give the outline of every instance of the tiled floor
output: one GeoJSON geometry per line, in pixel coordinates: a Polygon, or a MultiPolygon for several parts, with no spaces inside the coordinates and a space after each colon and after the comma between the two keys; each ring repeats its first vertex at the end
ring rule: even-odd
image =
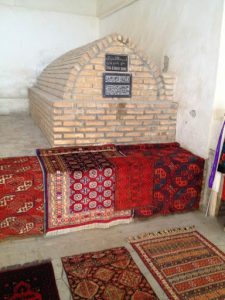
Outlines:
{"type": "MultiPolygon", "coordinates": [[[[145,232],[152,232],[165,229],[190,225],[195,225],[196,229],[222,250],[225,251],[225,234],[223,228],[223,224],[222,220],[207,218],[199,212],[193,212],[177,215],[172,215],[164,217],[160,216],[153,217],[145,220],[137,220],[131,224],[115,226],[108,229],[97,229],[81,231],[60,236],[50,237],[29,238],[29,239],[5,241],[0,243],[0,268],[40,260],[51,259],[53,263],[56,278],[61,300],[69,300],[71,297],[68,287],[68,283],[64,271],[63,273],[60,257],[87,252],[102,250],[108,248],[120,246],[124,246],[128,248],[139,267],[161,300],[168,299],[158,284],[151,275],[145,266],[127,242],[127,237],[135,235],[145,232]]],[[[8,156],[31,155],[35,153],[35,148],[44,147],[49,147],[48,143],[28,116],[0,116],[0,156],[8,156]]]]}

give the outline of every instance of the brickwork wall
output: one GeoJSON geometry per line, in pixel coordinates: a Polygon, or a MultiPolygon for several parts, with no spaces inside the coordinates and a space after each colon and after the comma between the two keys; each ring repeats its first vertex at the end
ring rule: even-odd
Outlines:
{"type": "Polygon", "coordinates": [[[177,103],[173,99],[175,78],[167,74],[161,74],[158,68],[147,58],[127,39],[117,35],[112,35],[75,50],[70,51],[49,65],[38,78],[36,86],[29,90],[31,113],[33,118],[45,134],[52,146],[81,145],[111,143],[123,143],[166,142],[175,141],[176,127],[177,103]],[[102,98],[102,79],[104,71],[105,57],[108,54],[127,54],[129,58],[129,65],[128,72],[132,73],[132,98],[102,98]]]}

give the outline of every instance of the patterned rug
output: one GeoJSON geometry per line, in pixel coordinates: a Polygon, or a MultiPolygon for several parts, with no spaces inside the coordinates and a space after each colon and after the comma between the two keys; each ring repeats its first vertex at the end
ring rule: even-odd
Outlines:
{"type": "Polygon", "coordinates": [[[34,235],[43,234],[44,212],[44,190],[42,170],[38,160],[36,157],[15,157],[11,158],[4,158],[0,159],[0,240],[12,236],[17,236],[21,237],[34,235]]]}
{"type": "Polygon", "coordinates": [[[188,211],[195,209],[198,209],[201,194],[204,165],[204,159],[203,159],[184,149],[177,143],[166,143],[162,144],[151,144],[129,145],[122,145],[117,148],[124,154],[128,156],[134,157],[138,160],[141,156],[154,162],[153,171],[153,199],[149,206],[144,206],[141,208],[135,209],[135,216],[140,217],[150,216],[154,214],[161,214],[165,215],[170,213],[188,211]]]}
{"type": "Polygon", "coordinates": [[[62,262],[68,279],[73,300],[89,299],[120,300],[154,300],[158,299],[151,287],[134,262],[126,248],[121,247],[112,249],[67,257],[62,258],[62,262]]]}
{"type": "Polygon", "coordinates": [[[145,234],[136,238],[132,238],[130,242],[151,273],[152,273],[170,299],[181,300],[203,300],[208,299],[213,300],[221,300],[225,299],[225,254],[191,227],[186,228],[169,230],[162,232],[145,234]]]}
{"type": "Polygon", "coordinates": [[[58,148],[38,150],[37,153],[42,164],[45,174],[46,206],[46,230],[48,234],[54,234],[71,231],[83,228],[108,227],[112,224],[129,223],[132,219],[132,215],[130,210],[118,211],[114,211],[115,177],[115,169],[111,162],[107,158],[121,155],[112,144],[103,146],[81,147],[72,147],[58,148]]]}
{"type": "Polygon", "coordinates": [[[145,206],[152,205],[153,193],[153,161],[145,157],[129,157],[111,157],[110,160],[116,168],[115,185],[116,186],[115,193],[115,210],[122,210],[142,207],[145,206]]]}
{"type": "Polygon", "coordinates": [[[0,300],[26,300],[30,299],[35,300],[59,300],[59,297],[52,266],[50,262],[46,262],[37,265],[29,266],[13,270],[4,271],[0,272],[0,300]]]}

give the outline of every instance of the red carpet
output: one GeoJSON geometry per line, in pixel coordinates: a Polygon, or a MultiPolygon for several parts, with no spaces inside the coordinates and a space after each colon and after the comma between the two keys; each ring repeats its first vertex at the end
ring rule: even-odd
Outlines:
{"type": "Polygon", "coordinates": [[[121,300],[154,300],[158,299],[151,287],[134,262],[129,253],[124,247],[112,249],[67,257],[62,258],[62,262],[68,279],[72,296],[74,300],[88,299],[121,300]]]}
{"type": "Polygon", "coordinates": [[[204,159],[203,159],[180,147],[178,143],[166,143],[164,144],[151,144],[129,145],[125,145],[119,146],[119,150],[126,155],[132,157],[136,156],[138,161],[140,156],[147,158],[153,162],[153,200],[150,205],[141,208],[135,209],[135,216],[150,216],[154,214],[162,214],[164,215],[176,212],[180,212],[189,211],[194,209],[198,209],[201,194],[204,165],[204,159]]]}
{"type": "Polygon", "coordinates": [[[120,156],[122,155],[117,151],[113,145],[103,145],[105,146],[81,147],[71,147],[47,149],[42,149],[37,152],[45,172],[46,184],[46,227],[49,234],[54,233],[58,233],[63,230],[68,231],[81,228],[83,226],[88,226],[88,228],[99,226],[109,227],[110,223],[118,224],[122,222],[128,222],[132,220],[131,210],[123,211],[114,211],[115,173],[114,165],[109,161],[109,157],[120,156]]]}
{"type": "Polygon", "coordinates": [[[3,300],[59,300],[58,290],[57,289],[52,266],[50,262],[40,264],[36,265],[7,271],[0,272],[0,299],[3,300]]]}
{"type": "Polygon", "coordinates": [[[37,158],[35,157],[15,157],[11,158],[4,158],[0,159],[0,240],[12,236],[20,236],[18,237],[30,236],[39,234],[43,234],[44,214],[44,196],[43,177],[41,168],[37,158]]]}
{"type": "Polygon", "coordinates": [[[203,300],[207,299],[214,300],[221,300],[225,299],[225,254],[196,231],[191,228],[176,229],[168,230],[163,232],[144,234],[135,238],[131,239],[131,244],[147,267],[156,279],[170,299],[179,300],[203,300]]]}
{"type": "Polygon", "coordinates": [[[153,163],[150,159],[143,157],[131,157],[114,157],[110,158],[111,163],[112,162],[116,169],[115,200],[115,209],[120,210],[136,208],[152,205],[153,195],[153,163]]]}

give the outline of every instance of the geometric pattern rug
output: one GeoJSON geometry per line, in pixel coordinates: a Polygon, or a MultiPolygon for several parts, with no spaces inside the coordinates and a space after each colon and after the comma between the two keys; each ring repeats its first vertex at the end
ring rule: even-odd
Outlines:
{"type": "Polygon", "coordinates": [[[131,245],[138,254],[149,270],[161,286],[170,299],[200,300],[207,299],[221,300],[225,298],[225,254],[205,238],[192,227],[186,227],[184,228],[178,228],[155,233],[150,233],[130,239],[131,245]]]}
{"type": "Polygon", "coordinates": [[[102,251],[76,255],[62,258],[62,262],[68,279],[73,300],[89,299],[120,300],[154,300],[158,299],[151,287],[134,262],[127,249],[122,247],[102,251]]]}
{"type": "Polygon", "coordinates": [[[25,157],[20,157],[0,158],[0,240],[13,236],[22,237],[37,235],[43,235],[44,215],[44,190],[42,169],[36,156],[27,156],[25,157]]]}
{"type": "Polygon", "coordinates": [[[108,227],[113,224],[128,223],[132,221],[132,215],[131,210],[114,212],[115,169],[108,159],[108,156],[122,155],[116,150],[114,145],[102,145],[104,146],[81,147],[65,147],[36,150],[45,174],[46,210],[46,230],[48,235],[77,230],[82,228],[108,227]]]}
{"type": "Polygon", "coordinates": [[[3,300],[59,300],[59,297],[54,275],[54,271],[50,262],[44,262],[44,263],[22,267],[16,269],[3,271],[0,272],[0,299],[3,300]]]}

